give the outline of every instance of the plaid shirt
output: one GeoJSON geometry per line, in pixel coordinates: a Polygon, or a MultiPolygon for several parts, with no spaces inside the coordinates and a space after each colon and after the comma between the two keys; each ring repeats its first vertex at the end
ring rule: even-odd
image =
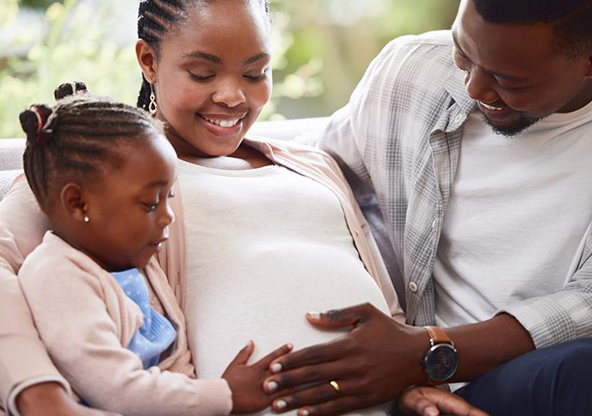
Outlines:
{"type": "MultiPolygon", "coordinates": [[[[381,222],[383,217],[386,230],[378,230],[377,236],[400,300],[405,303],[408,324],[433,326],[435,319],[435,299],[433,269],[444,216],[459,159],[463,124],[475,107],[475,101],[467,96],[463,83],[464,74],[454,64],[452,58],[452,40],[449,30],[399,38],[391,42],[372,63],[352,96],[349,104],[334,114],[325,129],[300,139],[328,151],[339,162],[371,224],[381,222]]],[[[578,268],[560,292],[524,300],[501,311],[513,315],[530,333],[537,348],[582,337],[592,337],[592,223],[588,231],[578,268]]]]}

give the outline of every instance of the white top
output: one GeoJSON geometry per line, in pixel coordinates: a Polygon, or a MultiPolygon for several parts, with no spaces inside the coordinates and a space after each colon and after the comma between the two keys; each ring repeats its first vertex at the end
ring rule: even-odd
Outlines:
{"type": "MultiPolygon", "coordinates": [[[[189,344],[199,378],[218,378],[238,352],[251,339],[255,341],[256,347],[251,363],[287,342],[292,342],[297,349],[334,339],[345,331],[321,331],[312,327],[305,319],[305,313],[349,306],[369,301],[388,315],[388,307],[376,283],[366,271],[355,249],[338,198],[325,186],[278,166],[269,166],[253,170],[229,171],[201,167],[181,161],[179,177],[183,199],[187,248],[187,275],[185,305],[189,344]]],[[[374,409],[360,414],[385,414],[374,409]]]]}
{"type": "Polygon", "coordinates": [[[479,112],[472,113],[464,127],[460,159],[445,217],[434,270],[436,295],[436,324],[443,326],[453,326],[481,321],[492,317],[497,311],[517,302],[559,291],[573,272],[581,255],[582,243],[592,215],[592,163],[589,150],[592,145],[589,128],[592,117],[592,102],[576,112],[552,115],[530,127],[518,138],[508,138],[495,134],[484,122],[479,112]]]}

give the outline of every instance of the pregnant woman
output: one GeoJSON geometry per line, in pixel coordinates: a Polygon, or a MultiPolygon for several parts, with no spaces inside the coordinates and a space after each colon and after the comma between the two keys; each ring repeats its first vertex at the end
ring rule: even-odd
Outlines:
{"type": "MultiPolygon", "coordinates": [[[[297,349],[334,339],[341,333],[319,331],[307,323],[304,313],[368,302],[402,322],[404,318],[372,237],[349,188],[335,162],[321,151],[294,144],[245,138],[271,93],[270,26],[267,4],[261,0],[148,0],[140,2],[136,51],[144,78],[138,104],[167,124],[166,135],[179,157],[178,182],[172,202],[177,220],[171,225],[170,240],[158,257],[186,318],[189,344],[198,378],[219,378],[228,363],[251,338],[257,343],[252,363],[288,341],[297,349]]],[[[13,317],[31,340],[35,333],[25,308],[10,284],[24,258],[40,241],[47,226],[22,176],[0,205],[3,299],[10,299],[13,317]]],[[[1,388],[11,402],[31,379],[63,382],[38,344],[31,341],[26,372],[14,357],[18,348],[2,348],[2,361],[10,367],[2,379],[1,388]]],[[[28,416],[44,412],[23,393],[12,405],[28,416]]],[[[348,396],[337,381],[327,380],[327,392],[348,396]]],[[[214,413],[227,414],[233,409],[229,385],[226,402],[214,413]]],[[[385,415],[386,408],[373,408],[359,414],[385,415]]],[[[8,340],[14,327],[2,322],[2,331],[8,340]]],[[[68,415],[92,414],[79,409],[69,410],[68,415]]],[[[279,400],[272,404],[277,411],[286,405],[279,400]]]]}

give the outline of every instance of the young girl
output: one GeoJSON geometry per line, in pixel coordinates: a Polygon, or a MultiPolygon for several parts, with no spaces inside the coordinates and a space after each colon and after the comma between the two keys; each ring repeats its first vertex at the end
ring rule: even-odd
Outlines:
{"type": "MultiPolygon", "coordinates": [[[[196,380],[187,345],[184,318],[165,277],[154,258],[170,235],[168,229],[174,218],[169,203],[177,173],[176,153],[162,134],[161,126],[142,110],[88,94],[77,95],[60,100],[56,106],[36,105],[21,113],[20,120],[27,137],[27,145],[24,155],[25,174],[36,199],[51,225],[42,242],[27,258],[19,272],[19,280],[40,334],[53,360],[79,396],[88,404],[131,416],[136,415],[213,415],[250,412],[264,409],[272,400],[262,392],[261,386],[271,360],[291,348],[284,346],[252,366],[244,365],[254,349],[251,342],[235,358],[220,379],[196,380]],[[226,405],[232,392],[232,409],[226,405]]],[[[83,83],[63,84],[56,92],[56,98],[68,93],[87,91],[83,83]]]]}

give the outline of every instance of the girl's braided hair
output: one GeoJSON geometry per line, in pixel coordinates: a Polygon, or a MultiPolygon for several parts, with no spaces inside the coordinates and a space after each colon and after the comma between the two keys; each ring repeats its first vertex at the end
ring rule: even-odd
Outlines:
{"type": "MultiPolygon", "coordinates": [[[[197,5],[212,4],[218,0],[141,0],[139,5],[137,30],[138,38],[145,41],[158,53],[160,43],[167,35],[173,27],[178,27],[180,23],[187,19],[188,13],[187,11],[190,6],[197,5]]],[[[137,102],[138,107],[148,110],[150,100],[151,88],[150,84],[142,74],[142,83],[137,102]]],[[[258,2],[263,6],[266,13],[269,13],[269,0],[242,0],[246,2],[258,2]]]]}
{"type": "Polygon", "coordinates": [[[53,188],[67,178],[76,178],[80,180],[95,178],[110,169],[117,169],[123,165],[124,159],[121,149],[122,145],[139,146],[162,132],[161,126],[146,111],[107,98],[86,94],[86,85],[81,82],[59,85],[54,94],[58,102],[53,108],[44,104],[34,105],[20,114],[20,123],[26,135],[26,147],[23,157],[24,171],[29,184],[41,208],[45,210],[49,195],[53,188]]]}

